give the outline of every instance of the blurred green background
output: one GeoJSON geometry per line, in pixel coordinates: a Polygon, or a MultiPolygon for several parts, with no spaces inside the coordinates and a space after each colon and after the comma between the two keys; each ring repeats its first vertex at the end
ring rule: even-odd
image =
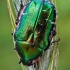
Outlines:
{"type": "MultiPolygon", "coordinates": [[[[7,4],[6,0],[0,0],[0,70],[22,70],[21,66],[18,64],[19,59],[18,58],[14,50],[14,49],[13,41],[11,33],[12,32],[12,28],[9,15],[8,11],[7,4]]],[[[59,30],[61,41],[59,43],[59,53],[60,51],[59,59],[58,70],[70,70],[70,0],[57,0],[57,4],[58,14],[59,16],[57,22],[57,30],[59,26],[59,28],[60,32],[59,30]]]]}

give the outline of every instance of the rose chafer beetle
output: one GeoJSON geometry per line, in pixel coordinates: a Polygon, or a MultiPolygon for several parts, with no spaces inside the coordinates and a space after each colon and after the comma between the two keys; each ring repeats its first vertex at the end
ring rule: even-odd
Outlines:
{"type": "Polygon", "coordinates": [[[38,58],[41,57],[41,56],[43,52],[44,51],[48,49],[51,43],[52,37],[56,35],[56,23],[55,25],[56,17],[56,10],[54,6],[51,2],[43,0],[31,0],[28,4],[24,6],[22,2],[22,0],[21,0],[20,11],[19,9],[18,14],[16,20],[16,24],[17,26],[15,32],[12,34],[14,35],[15,49],[19,55],[20,57],[20,62],[18,63],[22,63],[21,62],[25,65],[29,65],[28,66],[36,62],[33,62],[33,61],[38,58]]]}

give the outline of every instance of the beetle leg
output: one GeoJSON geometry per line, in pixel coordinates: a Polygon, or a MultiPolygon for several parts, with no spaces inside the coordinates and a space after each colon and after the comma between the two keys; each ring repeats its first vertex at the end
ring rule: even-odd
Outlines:
{"type": "Polygon", "coordinates": [[[58,38],[58,39],[53,41],[52,43],[59,42],[60,40],[60,38],[58,38]]]}
{"type": "Polygon", "coordinates": [[[19,65],[22,61],[22,59],[20,58],[19,65]]]}

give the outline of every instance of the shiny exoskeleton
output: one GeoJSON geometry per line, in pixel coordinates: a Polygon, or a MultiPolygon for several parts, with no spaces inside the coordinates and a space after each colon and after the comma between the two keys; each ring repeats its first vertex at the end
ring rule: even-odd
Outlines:
{"type": "Polygon", "coordinates": [[[51,43],[52,37],[56,35],[56,23],[55,25],[56,17],[56,10],[53,4],[47,1],[41,0],[31,0],[25,7],[25,9],[23,5],[21,5],[20,9],[17,16],[16,23],[17,27],[15,31],[14,36],[15,46],[16,46],[15,48],[18,53],[20,57],[20,62],[18,63],[22,63],[21,62],[25,65],[29,65],[28,66],[33,64],[33,61],[38,58],[41,57],[41,56],[43,52],[43,51],[47,50],[51,43]]]}

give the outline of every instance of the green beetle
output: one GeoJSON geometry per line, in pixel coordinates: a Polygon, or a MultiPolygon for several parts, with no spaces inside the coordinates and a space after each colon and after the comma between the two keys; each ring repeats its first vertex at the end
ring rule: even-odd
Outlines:
{"type": "Polygon", "coordinates": [[[22,63],[21,62],[25,65],[29,65],[28,66],[33,64],[33,60],[37,59],[37,58],[41,57],[41,56],[43,52],[43,51],[47,50],[50,45],[52,37],[56,35],[56,30],[55,32],[56,24],[55,25],[56,17],[56,10],[53,4],[52,5],[49,1],[41,0],[31,0],[24,8],[24,6],[22,3],[21,6],[17,16],[16,23],[17,27],[14,33],[15,49],[19,55],[20,57],[20,62],[18,63],[22,63]]]}

